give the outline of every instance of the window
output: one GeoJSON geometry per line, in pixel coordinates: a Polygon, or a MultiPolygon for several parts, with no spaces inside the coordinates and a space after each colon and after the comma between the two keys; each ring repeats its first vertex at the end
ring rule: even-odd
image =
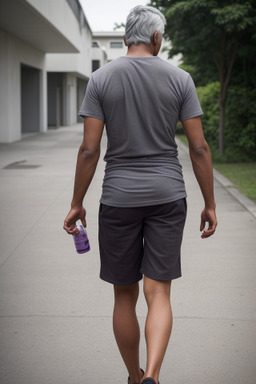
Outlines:
{"type": "Polygon", "coordinates": [[[118,49],[123,48],[123,42],[110,42],[110,48],[120,48],[118,49]]]}
{"type": "Polygon", "coordinates": [[[100,61],[98,60],[92,60],[92,72],[93,72],[100,68],[100,61]]]}
{"type": "Polygon", "coordinates": [[[92,42],[92,47],[95,48],[99,48],[99,43],[95,41],[92,42]]]}

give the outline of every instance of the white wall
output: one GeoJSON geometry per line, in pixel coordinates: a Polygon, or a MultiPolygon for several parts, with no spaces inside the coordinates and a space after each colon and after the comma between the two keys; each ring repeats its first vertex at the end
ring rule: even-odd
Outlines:
{"type": "Polygon", "coordinates": [[[0,69],[0,81],[1,85],[0,90],[0,142],[5,142],[7,143],[19,140],[22,134],[21,129],[21,64],[25,64],[38,69],[41,70],[40,93],[40,131],[44,131],[47,129],[46,102],[46,81],[45,58],[45,54],[37,50],[0,28],[0,55],[3,60],[1,60],[0,69]]]}
{"type": "Polygon", "coordinates": [[[123,33],[117,32],[94,32],[93,37],[94,41],[98,41],[101,46],[104,47],[106,52],[108,61],[111,61],[121,56],[122,56],[126,55],[127,51],[127,47],[125,45],[123,41],[123,33]],[[110,48],[110,42],[118,42],[122,43],[122,48],[110,48]]]}
{"type": "Polygon", "coordinates": [[[90,30],[86,24],[85,24],[81,31],[79,38],[81,42],[81,47],[80,53],[64,54],[61,53],[57,54],[50,53],[46,54],[46,63],[47,71],[52,72],[69,72],[76,73],[80,76],[84,78],[89,78],[91,74],[91,56],[92,34],[90,30]]]}
{"type": "MultiPolygon", "coordinates": [[[[59,34],[66,38],[75,48],[76,46],[77,51],[81,51],[82,47],[82,42],[80,36],[80,28],[78,22],[68,4],[65,0],[26,0],[36,11],[38,13],[45,18],[51,27],[57,30],[59,34]]],[[[56,47],[54,47],[54,52],[56,52],[56,47]]],[[[40,34],[40,31],[37,31],[37,34],[40,34]]],[[[44,38],[43,34],[40,39],[44,38]]],[[[48,46],[50,43],[48,41],[48,46]]]]}
{"type": "Polygon", "coordinates": [[[107,54],[105,48],[101,46],[99,42],[97,42],[97,46],[92,46],[92,60],[99,61],[99,65],[100,67],[106,64],[107,62],[107,54]]]}
{"type": "MultiPolygon", "coordinates": [[[[10,143],[22,139],[22,111],[27,111],[23,115],[29,117],[29,96],[26,103],[21,102],[21,65],[23,64],[39,70],[39,112],[32,117],[39,115],[38,123],[34,124],[35,119],[23,120],[24,129],[30,122],[29,132],[35,125],[35,131],[46,131],[48,127],[47,104],[47,79],[46,52],[54,52],[51,63],[47,58],[48,70],[65,73],[63,84],[63,98],[62,103],[67,107],[63,112],[63,120],[67,126],[77,122],[77,78],[88,79],[91,74],[91,53],[92,33],[86,19],[82,17],[77,19],[66,0],[12,0],[12,2],[0,3],[1,12],[0,17],[0,58],[0,142],[10,143]],[[54,54],[57,52],[65,53],[54,54]]],[[[29,71],[22,69],[23,79],[26,73],[29,79],[29,71]]]]}

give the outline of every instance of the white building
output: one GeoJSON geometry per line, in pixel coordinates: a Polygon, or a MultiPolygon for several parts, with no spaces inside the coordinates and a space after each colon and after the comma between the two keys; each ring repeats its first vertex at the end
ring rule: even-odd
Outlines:
{"type": "MultiPolygon", "coordinates": [[[[124,31],[114,31],[106,32],[93,32],[93,42],[104,49],[105,49],[107,56],[107,61],[111,61],[121,56],[125,56],[127,52],[127,48],[124,43],[123,39],[124,31]]],[[[175,65],[179,65],[181,57],[182,56],[178,55],[171,59],[168,59],[168,49],[170,46],[170,42],[163,40],[162,46],[158,56],[163,59],[168,61],[175,65]]]]}
{"type": "Polygon", "coordinates": [[[93,41],[92,44],[92,71],[94,71],[96,70],[108,62],[108,58],[105,47],[101,46],[101,44],[97,41],[93,41]]]}
{"type": "Polygon", "coordinates": [[[124,32],[115,31],[103,32],[105,31],[101,32],[93,32],[93,40],[96,44],[96,41],[100,46],[104,48],[107,55],[107,60],[108,62],[113,60],[121,56],[122,56],[126,55],[127,49],[127,48],[124,43],[123,38],[124,32]]]}
{"type": "MultiPolygon", "coordinates": [[[[123,41],[123,32],[118,31],[106,32],[92,32],[81,6],[79,0],[0,0],[0,143],[9,143],[19,140],[26,134],[46,131],[50,127],[57,127],[61,125],[72,125],[81,120],[77,114],[85,93],[86,86],[92,72],[108,62],[126,54],[127,50],[123,41]]],[[[161,52],[160,56],[167,60],[167,53],[161,52]]]]}
{"type": "MultiPolygon", "coordinates": [[[[68,53],[46,53],[47,84],[48,116],[48,127],[68,126],[75,124],[78,120],[78,110],[83,99],[87,83],[91,75],[91,56],[92,32],[86,18],[78,1],[71,0],[67,1],[72,8],[76,21],[76,25],[79,29],[79,35],[78,39],[79,45],[79,53],[72,54],[68,53]]],[[[69,31],[68,23],[65,21],[66,27],[69,31]]]]}
{"type": "Polygon", "coordinates": [[[9,143],[21,139],[23,134],[34,132],[42,132],[47,130],[48,125],[70,125],[77,121],[77,110],[86,86],[86,82],[91,74],[91,55],[92,33],[78,0],[0,0],[0,92],[0,142],[9,143]],[[49,67],[48,88],[47,93],[47,66],[49,67]]]}

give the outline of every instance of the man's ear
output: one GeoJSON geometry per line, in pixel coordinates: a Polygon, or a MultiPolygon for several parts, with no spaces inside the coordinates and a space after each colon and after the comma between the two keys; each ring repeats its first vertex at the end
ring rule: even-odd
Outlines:
{"type": "Polygon", "coordinates": [[[157,30],[153,33],[152,38],[152,42],[155,46],[156,45],[158,41],[159,35],[158,31],[157,30]]]}
{"type": "Polygon", "coordinates": [[[123,36],[123,40],[126,47],[127,45],[126,38],[124,34],[123,36]]]}

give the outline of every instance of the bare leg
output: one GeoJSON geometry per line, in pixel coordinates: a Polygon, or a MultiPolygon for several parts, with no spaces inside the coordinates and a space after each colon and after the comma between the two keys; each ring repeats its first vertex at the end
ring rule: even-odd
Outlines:
{"type": "Polygon", "coordinates": [[[159,281],[151,279],[145,276],[144,279],[144,292],[148,307],[148,314],[145,327],[145,334],[147,346],[147,365],[144,377],[150,377],[154,379],[157,384],[158,382],[160,370],[166,350],[170,338],[172,326],[172,313],[170,301],[170,293],[171,281],[159,281]]]}
{"type": "Polygon", "coordinates": [[[139,361],[139,353],[140,331],[136,313],[136,305],[139,293],[139,283],[127,286],[114,286],[115,300],[113,319],[113,325],[116,341],[125,364],[129,373],[131,383],[141,383],[141,373],[139,361]]]}

